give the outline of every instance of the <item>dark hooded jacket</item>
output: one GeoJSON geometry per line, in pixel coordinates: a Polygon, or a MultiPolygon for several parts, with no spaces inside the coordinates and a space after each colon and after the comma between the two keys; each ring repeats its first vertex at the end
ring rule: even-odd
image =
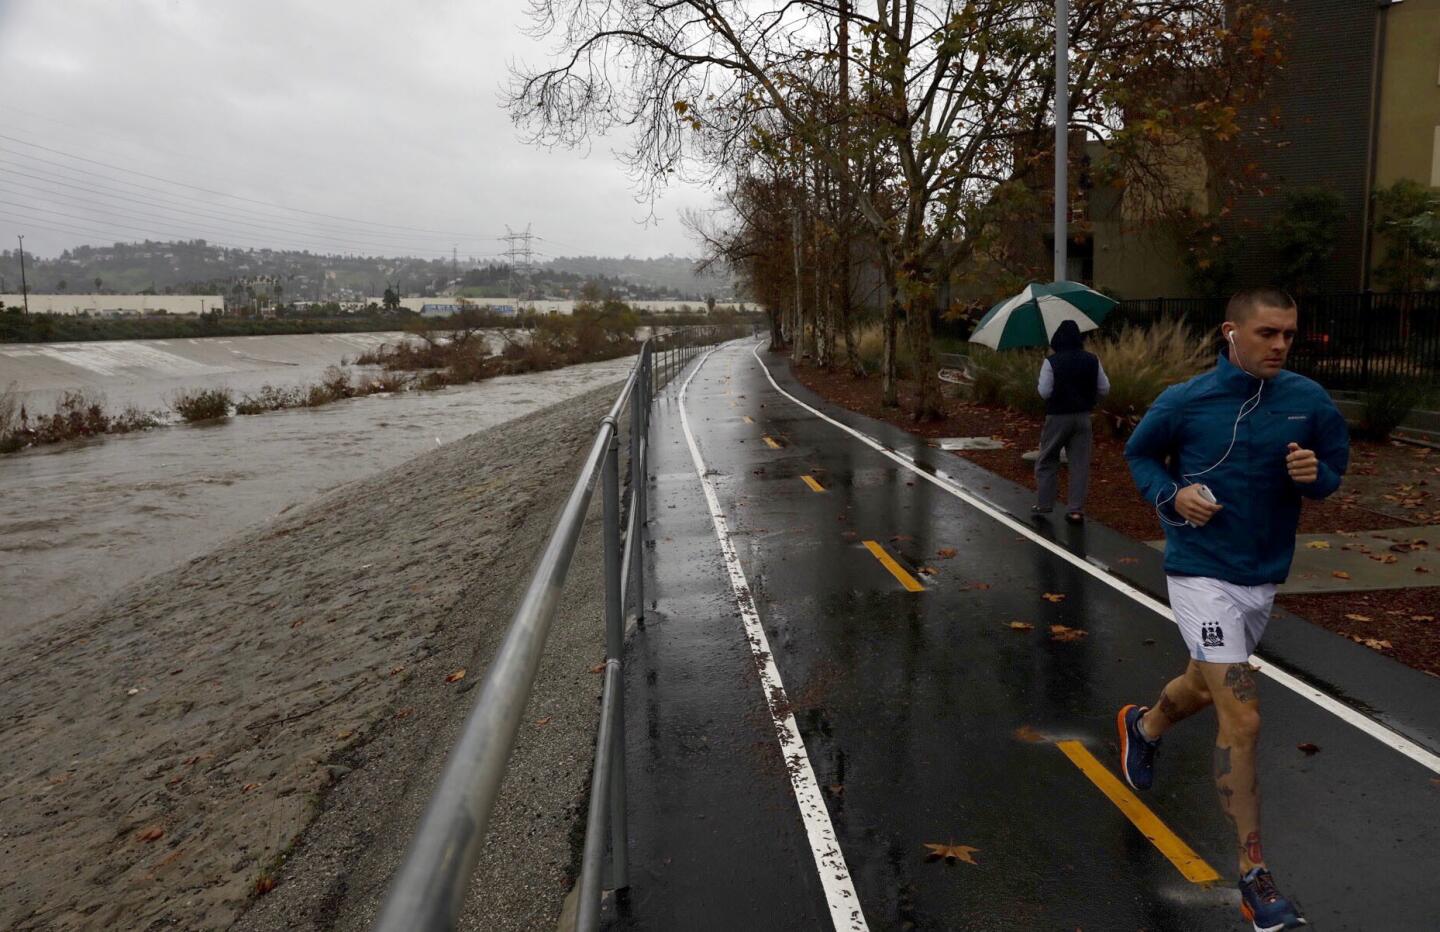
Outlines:
{"type": "Polygon", "coordinates": [[[1047,359],[1054,377],[1054,388],[1046,403],[1046,414],[1057,415],[1091,412],[1097,404],[1099,361],[1095,355],[1084,350],[1081,335],[1077,325],[1073,320],[1065,320],[1057,328],[1051,340],[1051,346],[1055,353],[1047,359]]]}

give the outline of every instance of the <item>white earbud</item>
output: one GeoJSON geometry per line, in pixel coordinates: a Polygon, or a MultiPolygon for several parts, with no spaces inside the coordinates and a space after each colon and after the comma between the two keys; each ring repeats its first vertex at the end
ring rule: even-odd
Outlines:
{"type": "Polygon", "coordinates": [[[1226,337],[1233,346],[1234,343],[1234,331],[1232,330],[1225,333],[1226,337]]]}

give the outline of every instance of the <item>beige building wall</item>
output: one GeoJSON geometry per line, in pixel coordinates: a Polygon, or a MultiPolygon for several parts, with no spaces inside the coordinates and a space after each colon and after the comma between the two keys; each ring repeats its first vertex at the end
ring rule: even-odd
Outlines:
{"type": "Polygon", "coordinates": [[[1382,72],[1376,171],[1376,186],[1386,187],[1403,178],[1440,187],[1440,0],[1404,0],[1388,7],[1382,72]]]}

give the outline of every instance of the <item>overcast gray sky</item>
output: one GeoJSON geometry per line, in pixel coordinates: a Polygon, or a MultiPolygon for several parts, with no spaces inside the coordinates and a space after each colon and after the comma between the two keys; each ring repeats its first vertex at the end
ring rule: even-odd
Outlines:
{"type": "Polygon", "coordinates": [[[599,139],[589,152],[543,151],[522,143],[498,101],[510,61],[544,62],[549,48],[526,35],[522,0],[0,0],[0,247],[14,249],[16,233],[25,233],[25,249],[47,257],[75,244],[201,237],[217,243],[373,254],[447,255],[456,243],[462,257],[500,253],[495,237],[531,223],[545,255],[688,255],[697,252],[678,222],[682,206],[709,207],[712,196],[695,188],[672,188],[658,204],[652,224],[612,151],[625,140],[599,139]]]}

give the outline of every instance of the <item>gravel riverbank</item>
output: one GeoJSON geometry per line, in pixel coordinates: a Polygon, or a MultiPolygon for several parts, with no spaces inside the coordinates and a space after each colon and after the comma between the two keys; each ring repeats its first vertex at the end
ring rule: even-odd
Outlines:
{"type": "MultiPolygon", "coordinates": [[[[24,929],[221,929],[362,928],[372,917],[441,765],[597,426],[619,387],[613,385],[487,430],[335,491],[205,555],[129,588],[101,608],[0,648],[5,715],[0,734],[9,764],[0,780],[0,853],[16,868],[0,882],[0,927],[24,929]]],[[[571,830],[582,816],[596,719],[603,637],[597,494],[490,836],[466,925],[490,928],[552,928],[575,869],[571,830]]]]}

